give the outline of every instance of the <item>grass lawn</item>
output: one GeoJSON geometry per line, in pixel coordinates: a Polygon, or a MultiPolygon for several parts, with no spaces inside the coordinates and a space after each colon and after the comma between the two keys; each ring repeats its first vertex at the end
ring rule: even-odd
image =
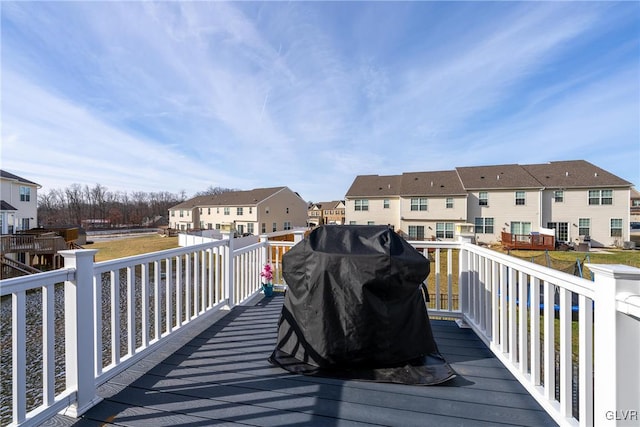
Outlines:
{"type": "Polygon", "coordinates": [[[96,254],[95,261],[97,262],[115,259],[170,249],[178,247],[178,237],[165,237],[155,234],[137,237],[109,240],[98,242],[84,246],[85,249],[97,249],[98,253],[96,254]]]}

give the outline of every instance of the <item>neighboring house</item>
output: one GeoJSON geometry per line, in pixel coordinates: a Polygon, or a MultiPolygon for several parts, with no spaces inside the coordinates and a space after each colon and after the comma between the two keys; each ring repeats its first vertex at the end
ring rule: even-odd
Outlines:
{"type": "Polygon", "coordinates": [[[453,239],[456,225],[466,223],[467,195],[455,171],[441,171],[437,172],[418,172],[389,176],[368,175],[356,177],[345,198],[347,224],[386,224],[397,231],[407,235],[412,239],[453,239]]]}
{"type": "Polygon", "coordinates": [[[246,191],[236,191],[213,195],[198,196],[177,205],[169,209],[169,227],[184,231],[195,229],[216,229],[224,231],[234,231],[240,234],[260,234],[292,229],[296,227],[307,227],[307,203],[296,193],[286,187],[276,187],[272,188],[263,188],[246,191]]]}
{"type": "Polygon", "coordinates": [[[19,231],[27,230],[37,227],[37,190],[42,187],[34,182],[0,169],[0,234],[13,234],[19,231]]]}
{"type": "Polygon", "coordinates": [[[631,184],[624,180],[586,161],[578,160],[529,165],[499,165],[472,167],[458,167],[454,171],[407,173],[402,175],[381,177],[376,175],[357,176],[346,196],[346,219],[348,224],[388,224],[407,233],[410,238],[421,239],[426,238],[451,239],[457,224],[474,223],[476,241],[484,243],[500,242],[502,231],[525,235],[546,228],[554,229],[558,241],[578,243],[588,241],[593,246],[620,246],[629,239],[631,184]]]}
{"type": "Polygon", "coordinates": [[[328,202],[321,202],[310,204],[308,211],[308,221],[310,227],[328,224],[341,225],[345,224],[345,208],[344,201],[332,201],[328,202]]]}
{"type": "Polygon", "coordinates": [[[540,196],[542,207],[540,223],[543,227],[556,229],[556,240],[576,243],[586,241],[595,247],[608,246],[622,246],[624,241],[630,241],[630,199],[631,183],[624,180],[588,162],[580,160],[578,161],[561,161],[523,166],[543,187],[540,196]]]}

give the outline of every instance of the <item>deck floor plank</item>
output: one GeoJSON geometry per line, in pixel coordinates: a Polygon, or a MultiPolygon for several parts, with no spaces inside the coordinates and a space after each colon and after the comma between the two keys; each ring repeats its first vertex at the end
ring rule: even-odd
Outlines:
{"type": "Polygon", "coordinates": [[[58,414],[44,426],[82,426],[96,425],[119,426],[206,426],[210,425],[231,426],[245,425],[256,426],[484,426],[544,426],[556,424],[471,330],[458,328],[455,322],[444,320],[431,320],[434,336],[440,351],[458,375],[454,380],[439,386],[415,386],[343,380],[295,375],[269,364],[266,359],[274,349],[277,336],[276,326],[283,300],[281,296],[257,300],[257,305],[237,307],[224,317],[165,346],[99,387],[98,395],[105,399],[77,420],[58,414]]]}

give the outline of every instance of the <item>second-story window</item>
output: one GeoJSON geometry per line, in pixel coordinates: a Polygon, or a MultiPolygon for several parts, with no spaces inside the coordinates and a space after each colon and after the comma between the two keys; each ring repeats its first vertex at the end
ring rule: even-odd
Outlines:
{"type": "Polygon", "coordinates": [[[291,222],[287,221],[285,221],[283,225],[283,229],[286,230],[290,230],[291,228],[291,222]]]}
{"type": "Polygon", "coordinates": [[[413,211],[426,211],[427,209],[427,198],[411,198],[411,206],[410,210],[413,211]]]}
{"type": "Polygon", "coordinates": [[[525,196],[525,192],[523,191],[516,191],[515,194],[515,204],[518,205],[525,205],[525,200],[526,202],[525,196]]]}
{"type": "Polygon", "coordinates": [[[275,232],[277,231],[277,224],[278,223],[274,222],[272,224],[272,231],[275,232]]]}
{"type": "Polygon", "coordinates": [[[479,204],[479,206],[488,206],[488,192],[481,191],[478,196],[479,204]]]}
{"type": "Polygon", "coordinates": [[[242,216],[243,214],[243,208],[241,207],[237,207],[237,214],[238,216],[242,216]]]}
{"type": "Polygon", "coordinates": [[[369,202],[368,199],[355,199],[354,202],[354,207],[355,211],[368,211],[369,202]]]}
{"type": "Polygon", "coordinates": [[[226,215],[230,215],[230,208],[228,207],[224,207],[223,210],[223,214],[226,215]]]}
{"type": "Polygon", "coordinates": [[[19,192],[20,190],[20,201],[23,202],[29,202],[30,200],[31,189],[32,188],[28,187],[21,186],[19,192]]]}
{"type": "Polygon", "coordinates": [[[208,208],[208,215],[212,214],[211,213],[211,208],[208,208]]]}
{"type": "Polygon", "coordinates": [[[612,205],[613,190],[589,190],[589,198],[588,205],[612,205]]]}
{"type": "Polygon", "coordinates": [[[179,216],[182,217],[184,217],[184,211],[182,210],[180,210],[179,216]]]}
{"type": "Polygon", "coordinates": [[[446,200],[446,208],[449,209],[454,207],[454,199],[451,197],[447,197],[446,200]]]}
{"type": "Polygon", "coordinates": [[[384,199],[383,202],[383,207],[384,209],[388,209],[390,207],[390,203],[389,199],[384,199]]]}
{"type": "Polygon", "coordinates": [[[564,191],[562,190],[558,190],[554,191],[554,202],[558,203],[562,203],[564,200],[564,191]]]}

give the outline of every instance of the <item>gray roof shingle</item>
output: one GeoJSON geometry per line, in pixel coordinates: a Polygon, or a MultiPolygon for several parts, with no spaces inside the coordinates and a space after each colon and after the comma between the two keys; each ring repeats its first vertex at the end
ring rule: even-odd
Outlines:
{"type": "Polygon", "coordinates": [[[4,170],[0,170],[0,177],[4,178],[18,181],[23,183],[28,184],[39,186],[40,185],[36,183],[16,175],[4,170]]]}
{"type": "Polygon", "coordinates": [[[574,160],[572,161],[556,161],[542,164],[522,165],[523,168],[546,188],[561,188],[612,187],[626,187],[632,184],[618,177],[603,169],[583,160],[574,160]]]}
{"type": "Polygon", "coordinates": [[[468,167],[457,167],[456,170],[465,189],[470,190],[499,189],[511,189],[518,188],[522,189],[531,188],[541,188],[543,185],[539,182],[521,166],[516,164],[506,164],[504,165],[499,165],[468,167]]]}
{"type": "Polygon", "coordinates": [[[195,197],[172,207],[171,209],[189,209],[197,207],[220,206],[254,206],[269,197],[286,188],[287,187],[273,187],[271,188],[262,188],[244,191],[239,191],[227,192],[215,195],[207,195],[195,197]]]}

